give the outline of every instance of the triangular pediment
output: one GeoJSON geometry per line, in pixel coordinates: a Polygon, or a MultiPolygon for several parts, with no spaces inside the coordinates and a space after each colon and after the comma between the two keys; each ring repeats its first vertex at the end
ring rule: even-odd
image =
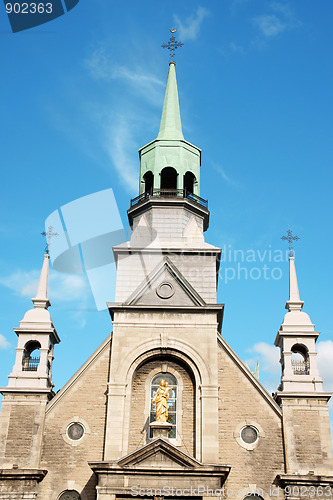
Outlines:
{"type": "Polygon", "coordinates": [[[118,465],[124,468],[140,467],[144,468],[148,467],[183,468],[196,468],[201,466],[202,464],[192,457],[183,452],[173,445],[162,438],[158,438],[148,444],[124,457],[118,461],[118,465]]]}
{"type": "Polygon", "coordinates": [[[132,294],[125,305],[134,305],[175,306],[205,306],[206,303],[168,257],[164,257],[160,264],[148,275],[132,294]]]}

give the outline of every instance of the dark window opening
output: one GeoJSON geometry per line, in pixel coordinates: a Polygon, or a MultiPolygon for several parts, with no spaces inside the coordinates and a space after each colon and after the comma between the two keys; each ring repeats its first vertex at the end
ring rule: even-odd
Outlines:
{"type": "Polygon", "coordinates": [[[149,172],[146,172],[143,178],[143,179],[145,183],[145,194],[153,195],[153,184],[154,176],[152,172],[151,171],[147,171],[149,172]]]}
{"type": "Polygon", "coordinates": [[[22,370],[25,371],[37,371],[39,365],[40,359],[40,346],[39,342],[35,341],[32,341],[27,343],[24,350],[22,362],[22,370]]]}
{"type": "Polygon", "coordinates": [[[176,190],[177,188],[177,172],[174,168],[170,167],[165,167],[161,172],[161,189],[172,189],[176,190]]]}
{"type": "Polygon", "coordinates": [[[186,172],[184,176],[184,182],[185,196],[187,196],[189,194],[193,194],[194,192],[194,187],[195,177],[193,173],[191,172],[186,172]]]}
{"type": "Polygon", "coordinates": [[[304,345],[300,344],[296,344],[291,348],[292,353],[291,358],[292,369],[294,375],[308,375],[310,371],[310,364],[309,360],[308,351],[304,345]]]}

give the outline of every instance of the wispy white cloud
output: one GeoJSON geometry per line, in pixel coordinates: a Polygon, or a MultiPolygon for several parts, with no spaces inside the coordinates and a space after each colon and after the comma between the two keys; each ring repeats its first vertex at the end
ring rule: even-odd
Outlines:
{"type": "Polygon", "coordinates": [[[259,29],[263,35],[269,38],[277,36],[278,34],[282,32],[286,29],[287,25],[286,23],[282,22],[280,18],[273,14],[266,14],[257,17],[253,19],[254,24],[258,26],[259,29]]]}
{"type": "Polygon", "coordinates": [[[228,175],[225,170],[224,168],[223,168],[219,165],[213,162],[212,161],[212,166],[215,171],[221,176],[224,181],[231,185],[236,186],[234,187],[239,186],[239,183],[228,175]]]}
{"type": "Polygon", "coordinates": [[[333,355],[333,341],[329,340],[325,341],[319,341],[316,346],[317,348],[317,359],[318,367],[320,375],[323,379],[326,390],[333,391],[333,369],[332,365],[333,355]]]}
{"type": "Polygon", "coordinates": [[[0,335],[0,349],[4,349],[2,350],[8,349],[11,345],[7,340],[1,333],[0,335]]]}
{"type": "Polygon", "coordinates": [[[209,11],[206,8],[199,6],[194,13],[187,17],[183,23],[180,19],[175,13],[174,17],[174,21],[176,26],[179,33],[179,39],[183,41],[194,40],[198,37],[200,29],[204,19],[209,15],[209,11]]]}
{"type": "MultiPolygon", "coordinates": [[[[259,359],[261,371],[270,374],[277,374],[281,372],[281,369],[279,361],[280,355],[280,350],[274,346],[265,342],[259,342],[248,349],[248,352],[252,354],[251,358],[245,361],[251,366],[254,366],[257,359],[259,359]]],[[[320,375],[323,379],[326,390],[333,391],[333,370],[332,366],[333,354],[333,340],[327,340],[325,341],[320,341],[316,344],[317,354],[317,362],[320,375]]]]}
{"type": "Polygon", "coordinates": [[[229,48],[234,52],[239,53],[244,53],[244,47],[234,42],[230,42],[229,44],[229,48]]]}
{"type": "Polygon", "coordinates": [[[269,12],[253,18],[253,24],[258,27],[261,34],[267,39],[271,39],[277,36],[284,31],[289,30],[301,25],[301,21],[297,20],[291,8],[287,3],[275,2],[271,2],[268,6],[269,12]]]}
{"type": "Polygon", "coordinates": [[[138,192],[138,178],[137,157],[133,153],[136,149],[132,133],[131,125],[133,122],[130,117],[124,113],[116,117],[115,124],[110,125],[105,135],[105,148],[116,170],[121,181],[129,192],[138,192]]]}
{"type": "Polygon", "coordinates": [[[277,2],[271,2],[269,5],[272,10],[278,12],[282,14],[288,19],[292,21],[293,23],[296,22],[294,14],[289,4],[285,3],[277,2]]]}
{"type": "MultiPolygon", "coordinates": [[[[64,302],[70,302],[80,300],[87,297],[89,293],[89,287],[84,276],[80,275],[72,275],[59,273],[51,269],[49,277],[49,295],[50,299],[63,303],[64,302]]],[[[24,297],[35,297],[38,286],[40,271],[34,270],[28,272],[20,270],[17,270],[9,275],[0,278],[0,283],[13,291],[16,295],[24,297]]]]}
{"type": "Polygon", "coordinates": [[[280,373],[281,368],[279,363],[280,355],[280,350],[273,345],[264,342],[260,342],[255,344],[252,348],[249,349],[249,352],[255,353],[259,359],[261,369],[266,372],[275,374],[280,373]]]}
{"type": "Polygon", "coordinates": [[[123,65],[119,64],[108,55],[105,47],[101,46],[94,49],[84,61],[84,66],[88,71],[91,76],[95,79],[108,81],[115,80],[120,80],[131,86],[133,90],[143,96],[149,101],[155,105],[160,105],[164,90],[164,82],[152,74],[148,72],[146,67],[137,67],[134,69],[130,69],[123,65]]]}
{"type": "Polygon", "coordinates": [[[141,67],[137,64],[134,69],[116,63],[109,54],[104,46],[99,46],[93,50],[85,60],[84,65],[93,79],[99,80],[107,83],[109,89],[109,82],[117,80],[128,87],[129,91],[126,95],[126,102],[107,98],[108,106],[108,113],[105,113],[105,101],[102,107],[97,103],[93,114],[97,127],[100,131],[99,136],[102,148],[106,153],[109,161],[104,165],[107,169],[111,168],[115,170],[119,180],[127,191],[132,194],[138,192],[138,167],[137,156],[135,152],[138,148],[138,137],[143,136],[142,131],[148,129],[150,125],[146,113],[156,113],[156,106],[160,110],[162,106],[165,87],[165,83],[153,74],[148,71],[146,67],[141,67]],[[149,109],[148,104],[154,107],[149,109]]]}

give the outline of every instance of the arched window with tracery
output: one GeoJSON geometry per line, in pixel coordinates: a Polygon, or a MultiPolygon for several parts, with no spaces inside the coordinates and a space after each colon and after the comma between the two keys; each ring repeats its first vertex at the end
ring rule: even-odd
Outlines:
{"type": "MultiPolygon", "coordinates": [[[[161,380],[165,380],[168,384],[170,388],[169,394],[169,398],[167,402],[167,411],[168,413],[167,422],[172,426],[168,436],[171,439],[175,439],[177,436],[177,380],[175,376],[170,373],[160,373],[153,377],[151,382],[150,393],[150,400],[154,399],[156,393],[159,388],[161,380]]],[[[150,411],[150,423],[156,421],[156,403],[151,402],[150,411]]],[[[150,438],[154,437],[150,428],[150,438]]]]}
{"type": "Polygon", "coordinates": [[[38,341],[32,341],[27,343],[24,349],[22,361],[22,371],[37,371],[39,365],[40,359],[40,350],[41,346],[38,341]]]}

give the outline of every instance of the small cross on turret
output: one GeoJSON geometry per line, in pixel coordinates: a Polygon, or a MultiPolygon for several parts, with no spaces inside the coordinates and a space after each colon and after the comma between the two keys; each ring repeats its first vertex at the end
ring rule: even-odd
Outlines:
{"type": "Polygon", "coordinates": [[[54,233],[53,231],[53,227],[51,226],[50,225],[47,232],[43,231],[41,234],[42,236],[46,236],[47,241],[46,244],[45,251],[48,256],[49,254],[49,249],[51,242],[52,237],[60,235],[58,233],[54,233]]]}
{"type": "Polygon", "coordinates": [[[170,50],[170,62],[174,62],[174,60],[175,50],[179,47],[183,46],[184,44],[181,42],[177,42],[173,34],[174,33],[178,30],[175,29],[170,29],[171,35],[172,33],[170,40],[166,43],[161,46],[163,48],[168,48],[166,49],[170,50]]]}
{"type": "Polygon", "coordinates": [[[293,236],[292,234],[292,230],[289,228],[287,232],[287,236],[282,236],[281,239],[283,240],[287,240],[289,244],[289,256],[292,257],[293,257],[294,254],[293,249],[292,242],[301,239],[297,236],[293,236]]]}

